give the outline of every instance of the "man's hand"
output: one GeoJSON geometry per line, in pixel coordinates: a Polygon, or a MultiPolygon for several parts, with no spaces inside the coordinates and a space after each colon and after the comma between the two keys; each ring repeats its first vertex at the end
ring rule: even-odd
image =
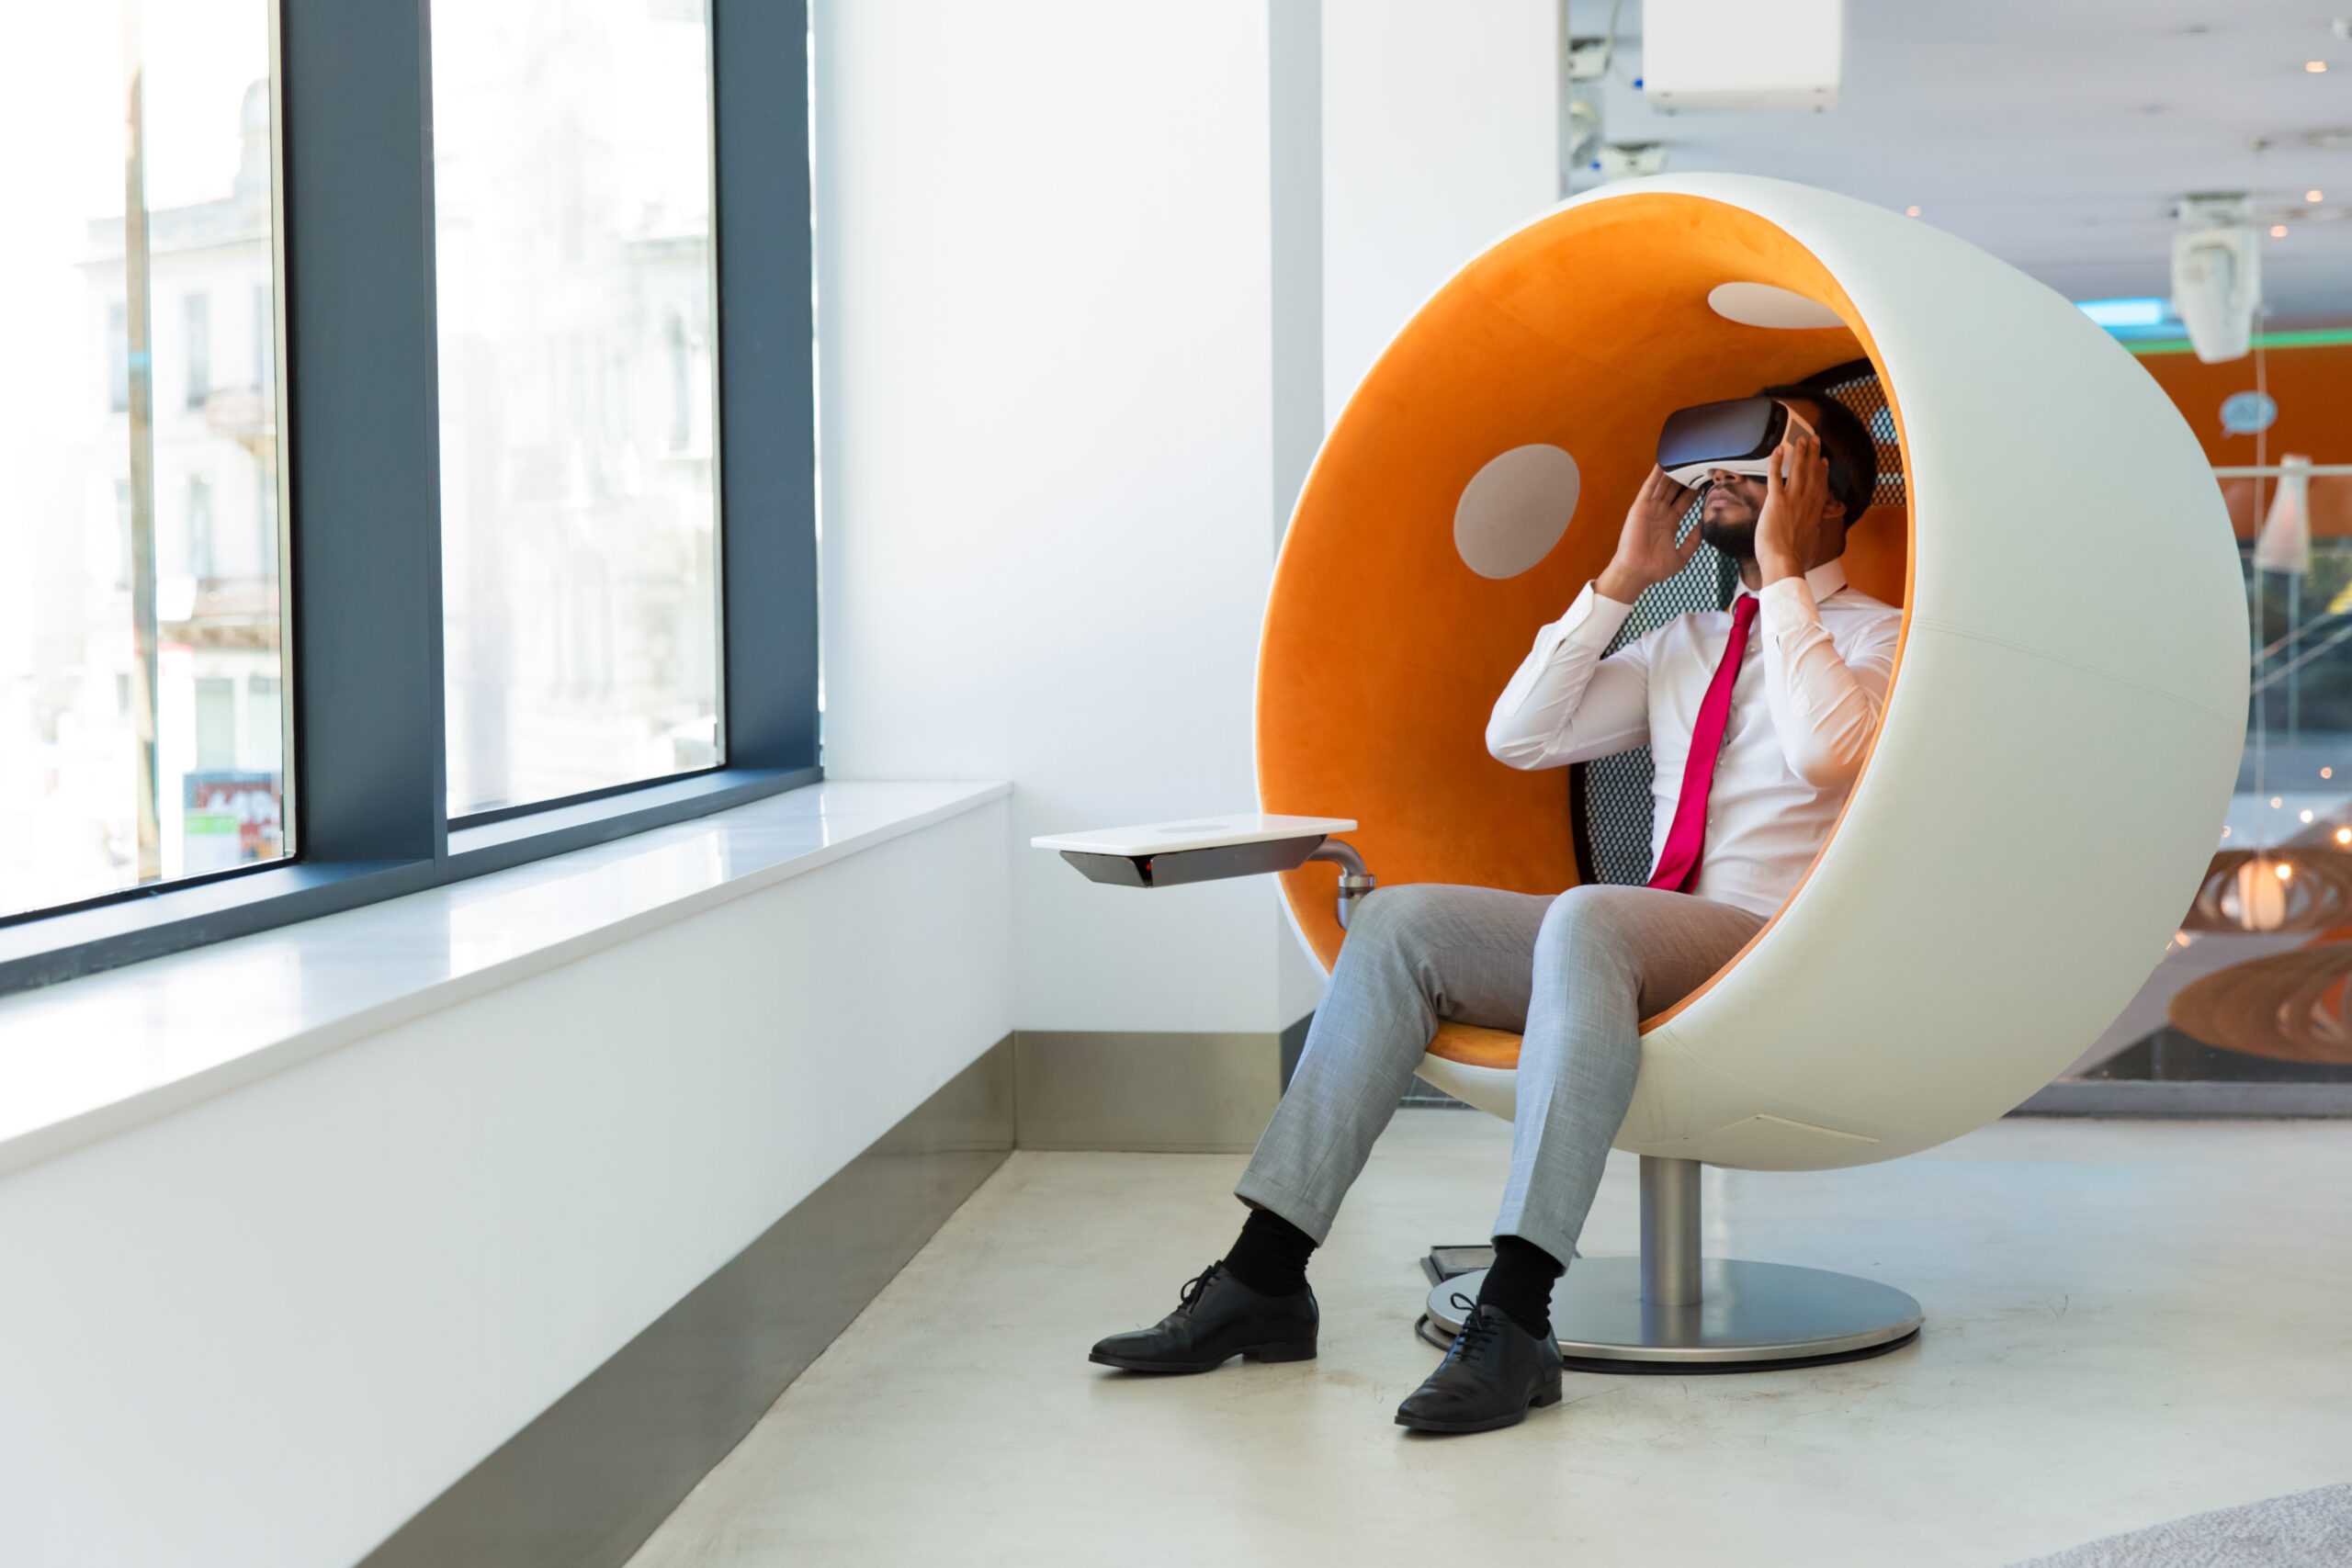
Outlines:
{"type": "Polygon", "coordinates": [[[1676,526],[1690,506],[1692,491],[1670,479],[1656,466],[1642,485],[1625,520],[1613,560],[1593,585],[1598,594],[1629,605],[1645,588],[1670,578],[1690,561],[1702,542],[1695,527],[1687,542],[1677,544],[1676,526]]]}
{"type": "Polygon", "coordinates": [[[1785,440],[1775,450],[1767,476],[1767,497],[1758,520],[1755,539],[1757,559],[1765,583],[1802,575],[1812,567],[1822,545],[1823,518],[1827,501],[1827,466],[1815,434],[1793,423],[1785,440]],[[1784,481],[1781,474],[1786,466],[1792,477],[1784,481]]]}

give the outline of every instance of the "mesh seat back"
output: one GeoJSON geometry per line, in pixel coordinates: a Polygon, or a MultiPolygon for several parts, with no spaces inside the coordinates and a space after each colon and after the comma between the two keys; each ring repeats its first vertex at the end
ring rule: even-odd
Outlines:
{"type": "MultiPolygon", "coordinates": [[[[1646,882],[1652,868],[1654,761],[1647,746],[1572,766],[1570,773],[1570,807],[1580,883],[1638,886],[1646,882]]],[[[1704,544],[1679,574],[1645,591],[1608,650],[1611,653],[1681,615],[1725,610],[1739,587],[1736,564],[1704,544]]],[[[1867,359],[1837,366],[1805,380],[1854,412],[1871,433],[1877,446],[1878,477],[1871,505],[1901,508],[1905,500],[1904,478],[1893,417],[1874,371],[1867,359]]],[[[1697,526],[1700,505],[1696,501],[1679,526],[1685,531],[1697,526]]]]}

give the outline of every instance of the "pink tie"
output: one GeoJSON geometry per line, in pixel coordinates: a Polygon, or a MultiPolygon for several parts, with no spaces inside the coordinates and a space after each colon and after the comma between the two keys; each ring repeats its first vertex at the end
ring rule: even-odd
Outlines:
{"type": "Polygon", "coordinates": [[[1672,824],[1648,886],[1659,890],[1687,892],[1695,880],[1704,847],[1708,799],[1728,718],[1733,692],[1759,603],[1756,596],[1744,594],[1735,602],[1730,637],[1697,716],[1672,824]]]}

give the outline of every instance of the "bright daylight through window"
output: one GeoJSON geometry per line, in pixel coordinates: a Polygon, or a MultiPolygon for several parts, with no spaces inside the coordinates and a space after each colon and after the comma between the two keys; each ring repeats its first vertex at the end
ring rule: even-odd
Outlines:
{"type": "Polygon", "coordinates": [[[285,855],[286,678],[281,663],[281,570],[269,13],[266,0],[125,1],[33,7],[11,14],[11,65],[0,73],[0,139],[34,155],[12,161],[6,245],[0,245],[0,336],[10,355],[0,386],[0,915],[15,914],[285,855]]]}
{"type": "Polygon", "coordinates": [[[700,0],[466,0],[432,6],[432,37],[449,814],[461,818],[712,766],[720,762],[708,29],[700,0]]]}

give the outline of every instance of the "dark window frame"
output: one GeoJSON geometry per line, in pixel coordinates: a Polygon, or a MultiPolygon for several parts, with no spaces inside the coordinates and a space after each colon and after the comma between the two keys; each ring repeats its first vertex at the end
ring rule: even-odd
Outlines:
{"type": "Polygon", "coordinates": [[[291,592],[284,636],[294,721],[288,797],[296,849],[290,860],[132,890],[0,923],[0,994],[16,992],[397,897],[728,808],[820,780],[807,0],[710,0],[725,766],[453,823],[447,815],[428,0],[278,0],[279,342],[291,592]]]}

